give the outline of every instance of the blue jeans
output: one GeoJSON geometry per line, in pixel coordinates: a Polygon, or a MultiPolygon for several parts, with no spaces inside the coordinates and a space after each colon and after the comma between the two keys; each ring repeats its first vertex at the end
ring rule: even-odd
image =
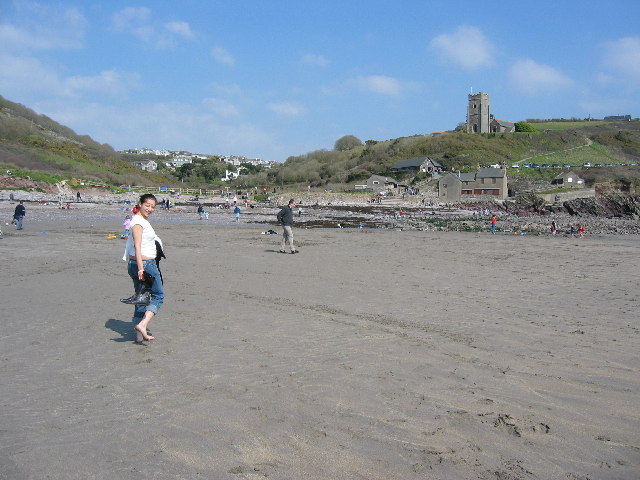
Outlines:
{"type": "Polygon", "coordinates": [[[19,230],[23,229],[23,216],[15,216],[15,218],[17,222],[17,230],[19,230]]]}
{"type": "MultiPolygon", "coordinates": [[[[154,279],[151,291],[151,297],[149,306],[140,305],[136,305],[132,321],[136,324],[140,322],[144,316],[145,311],[151,311],[155,314],[157,314],[164,301],[164,292],[162,280],[156,262],[153,260],[143,260],[143,264],[145,272],[151,275],[154,279]]],[[[136,261],[130,259],[128,263],[128,272],[133,281],[135,291],[138,292],[141,286],[141,282],[138,278],[138,270],[136,261]]]]}

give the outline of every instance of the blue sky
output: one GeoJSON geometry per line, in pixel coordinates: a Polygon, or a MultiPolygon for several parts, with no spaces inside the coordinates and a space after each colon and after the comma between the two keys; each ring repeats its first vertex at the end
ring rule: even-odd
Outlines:
{"type": "Polygon", "coordinates": [[[0,94],[116,149],[139,147],[182,149],[196,153],[241,155],[278,161],[319,149],[331,149],[342,135],[379,140],[452,129],[465,120],[467,96],[471,91],[490,93],[492,111],[498,119],[517,121],[528,118],[579,117],[640,113],[640,1],[540,0],[533,2],[502,2],[479,8],[472,1],[418,1],[182,0],[178,1],[0,0],[0,94]]]}

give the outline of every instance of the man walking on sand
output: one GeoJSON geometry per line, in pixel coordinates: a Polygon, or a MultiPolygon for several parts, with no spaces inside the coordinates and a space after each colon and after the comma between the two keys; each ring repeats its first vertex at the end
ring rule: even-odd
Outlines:
{"type": "Polygon", "coordinates": [[[294,248],[292,227],[293,223],[293,208],[295,207],[295,203],[293,199],[290,199],[288,205],[282,208],[277,215],[277,220],[283,227],[283,237],[282,237],[280,253],[286,253],[285,249],[285,245],[288,241],[292,255],[299,252],[294,248]]]}
{"type": "Polygon", "coordinates": [[[23,201],[19,201],[19,205],[16,206],[14,213],[14,218],[16,222],[17,226],[17,230],[22,230],[23,228],[23,218],[26,214],[26,209],[23,204],[23,201]]]}

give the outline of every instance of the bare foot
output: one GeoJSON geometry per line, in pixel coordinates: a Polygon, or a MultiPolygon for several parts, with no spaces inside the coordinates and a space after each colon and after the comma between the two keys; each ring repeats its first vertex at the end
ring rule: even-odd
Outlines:
{"type": "Polygon", "coordinates": [[[155,340],[155,337],[147,334],[146,329],[146,328],[141,327],[139,324],[135,326],[135,328],[137,332],[137,339],[139,334],[141,335],[143,340],[147,340],[147,341],[151,340],[155,340]]]}

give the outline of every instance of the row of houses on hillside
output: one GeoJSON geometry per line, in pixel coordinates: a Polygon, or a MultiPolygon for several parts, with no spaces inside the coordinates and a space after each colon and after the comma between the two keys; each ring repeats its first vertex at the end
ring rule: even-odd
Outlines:
{"type": "MultiPolygon", "coordinates": [[[[489,196],[493,198],[505,199],[508,195],[506,169],[496,168],[482,168],[475,172],[465,173],[447,173],[438,181],[438,196],[440,201],[445,203],[462,201],[466,197],[472,197],[489,196]]],[[[376,194],[389,193],[396,193],[400,190],[405,190],[411,187],[401,183],[393,177],[375,175],[371,175],[367,180],[366,184],[355,186],[359,189],[370,191],[376,194]]]]}
{"type": "MultiPolygon", "coordinates": [[[[438,182],[438,195],[441,202],[455,202],[460,201],[466,196],[489,196],[502,199],[507,198],[508,193],[506,169],[500,168],[481,168],[475,172],[465,173],[446,173],[438,182]]],[[[415,157],[399,160],[390,169],[400,173],[410,172],[415,173],[422,172],[433,177],[440,177],[444,172],[444,166],[439,162],[427,156],[423,157],[415,157]]],[[[396,192],[400,189],[406,190],[410,187],[401,183],[392,177],[377,175],[371,175],[367,180],[366,184],[356,185],[356,189],[367,190],[377,194],[385,192],[396,192]]]]}
{"type": "MultiPolygon", "coordinates": [[[[443,170],[443,166],[438,161],[425,156],[420,157],[414,157],[397,161],[391,168],[391,170],[400,173],[410,172],[415,174],[422,172],[432,176],[438,176],[443,170]]],[[[400,188],[408,189],[409,185],[401,185],[396,178],[378,175],[372,175],[367,180],[366,184],[355,185],[355,190],[367,190],[377,194],[394,191],[400,188]]]]}
{"type": "MultiPolygon", "coordinates": [[[[481,198],[505,199],[509,196],[507,170],[504,168],[481,168],[474,172],[447,173],[438,180],[438,199],[444,203],[452,203],[481,198]]],[[[396,193],[400,190],[405,190],[410,187],[402,184],[392,177],[376,175],[371,175],[365,184],[356,187],[376,194],[387,193],[396,193]]],[[[585,188],[584,180],[571,170],[560,174],[551,181],[552,185],[564,188],[585,188]]]]}
{"type": "Polygon", "coordinates": [[[220,160],[228,164],[235,166],[239,166],[243,163],[247,163],[256,166],[260,166],[264,168],[272,168],[277,162],[263,160],[259,158],[249,158],[241,156],[230,155],[228,156],[220,156],[220,160]]]}

